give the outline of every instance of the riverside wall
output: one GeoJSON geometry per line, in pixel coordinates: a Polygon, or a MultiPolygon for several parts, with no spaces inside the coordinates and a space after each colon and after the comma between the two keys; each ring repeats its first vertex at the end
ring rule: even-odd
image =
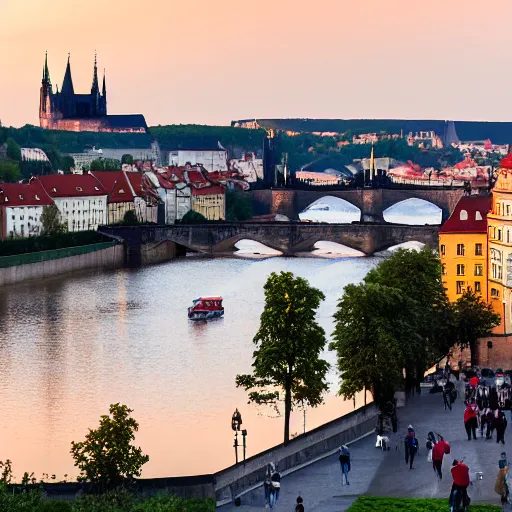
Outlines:
{"type": "Polygon", "coordinates": [[[41,279],[87,269],[121,268],[124,264],[125,258],[125,252],[122,244],[93,244],[93,245],[73,248],[59,249],[55,251],[44,251],[16,256],[13,265],[0,267],[0,286],[9,285],[36,279],[41,279]]]}
{"type": "Polygon", "coordinates": [[[217,503],[226,503],[232,501],[240,494],[264,481],[266,467],[269,462],[277,463],[280,471],[285,472],[295,467],[311,461],[336,449],[343,444],[348,443],[368,433],[376,427],[377,409],[372,403],[293,439],[287,445],[281,444],[276,446],[215,474],[215,491],[217,503]]]}

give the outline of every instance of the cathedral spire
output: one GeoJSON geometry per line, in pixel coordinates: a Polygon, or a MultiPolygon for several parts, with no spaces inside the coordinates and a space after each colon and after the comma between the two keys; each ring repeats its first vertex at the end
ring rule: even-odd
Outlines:
{"type": "Polygon", "coordinates": [[[97,71],[97,55],[95,51],[94,68],[93,77],[93,81],[91,91],[92,94],[100,93],[99,92],[98,76],[97,71]]]}
{"type": "Polygon", "coordinates": [[[74,94],[74,89],[71,75],[70,60],[70,54],[68,54],[68,59],[64,78],[62,86],[61,91],[62,94],[68,96],[73,96],[74,94]]]}
{"type": "Polygon", "coordinates": [[[47,57],[47,52],[45,52],[45,62],[43,70],[43,82],[51,83],[50,76],[48,68],[47,57]]]}
{"type": "Polygon", "coordinates": [[[104,68],[103,82],[102,87],[102,96],[106,96],[106,73],[104,68]]]}

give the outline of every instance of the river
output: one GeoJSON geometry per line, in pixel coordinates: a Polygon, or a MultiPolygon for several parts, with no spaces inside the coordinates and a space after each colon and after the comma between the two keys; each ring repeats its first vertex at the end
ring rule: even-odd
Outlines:
{"type": "MultiPolygon", "coordinates": [[[[380,258],[270,258],[257,260],[236,258],[207,259],[189,258],[146,268],[85,274],[4,288],[0,292],[0,460],[11,459],[18,479],[24,471],[34,471],[39,478],[42,473],[77,476],[69,450],[71,441],[82,440],[89,427],[95,427],[112,402],[129,404],[141,426],[136,440],[150,456],[150,461],[144,468],[143,477],[159,477],[213,472],[234,463],[233,437],[229,422],[236,406],[240,409],[246,430],[249,456],[282,441],[283,419],[275,416],[270,409],[247,404],[246,392],[235,387],[235,374],[250,371],[254,347],[252,339],[257,330],[264,303],[263,285],[270,272],[292,271],[323,291],[326,297],[318,312],[318,320],[330,337],[333,327],[332,315],[346,283],[359,282],[380,258]],[[207,324],[189,322],[185,310],[194,297],[210,294],[224,296],[225,318],[207,324]]],[[[336,396],[338,379],[334,367],[329,375],[330,389],[324,406],[306,411],[306,426],[308,430],[351,410],[354,405],[336,396]]],[[[292,416],[291,433],[303,432],[303,413],[299,411],[292,416]]],[[[334,353],[326,353],[326,358],[334,365],[334,353]]]]}

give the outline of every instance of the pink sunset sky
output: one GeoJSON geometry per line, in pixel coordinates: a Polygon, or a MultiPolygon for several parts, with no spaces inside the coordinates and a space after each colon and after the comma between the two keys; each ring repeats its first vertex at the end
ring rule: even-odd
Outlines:
{"type": "Polygon", "coordinates": [[[425,118],[483,120],[512,120],[510,65],[512,4],[511,0],[431,0],[423,2],[414,0],[11,0],[0,0],[0,45],[2,49],[0,91],[0,119],[4,125],[38,124],[38,101],[44,53],[47,49],[52,83],[61,86],[68,52],[70,51],[75,92],[89,92],[95,49],[98,53],[98,68],[106,68],[109,113],[143,113],[149,125],[182,123],[229,124],[232,119],[260,117],[367,118],[425,118]]]}

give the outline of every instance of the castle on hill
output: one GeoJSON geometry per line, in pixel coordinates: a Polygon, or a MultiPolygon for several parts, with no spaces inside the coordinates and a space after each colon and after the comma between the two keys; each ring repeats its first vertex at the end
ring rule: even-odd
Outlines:
{"type": "Polygon", "coordinates": [[[49,73],[47,55],[46,53],[40,92],[39,118],[41,127],[46,129],[72,131],[114,132],[121,133],[146,133],[148,129],[143,114],[119,115],[107,115],[107,97],[105,73],[104,72],[101,92],[99,87],[96,55],[94,62],[93,79],[90,94],[75,94],[71,73],[70,59],[69,55],[61,90],[57,87],[54,93],[49,73]]]}

